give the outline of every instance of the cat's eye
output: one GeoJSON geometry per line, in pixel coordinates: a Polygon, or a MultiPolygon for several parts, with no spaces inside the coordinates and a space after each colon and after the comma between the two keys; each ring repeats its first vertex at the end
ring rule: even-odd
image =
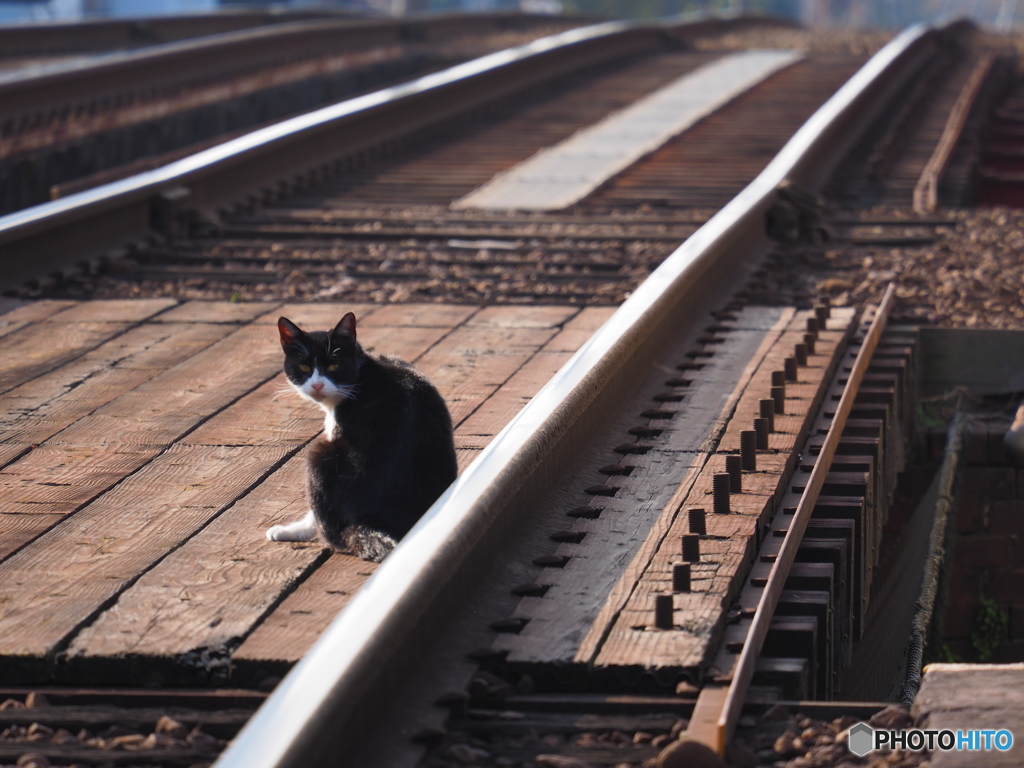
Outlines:
{"type": "Polygon", "coordinates": [[[327,367],[327,371],[331,372],[335,371],[340,367],[336,364],[329,364],[327,367]]]}
{"type": "Polygon", "coordinates": [[[311,366],[307,365],[299,365],[299,370],[305,373],[309,373],[312,369],[311,366]]]}

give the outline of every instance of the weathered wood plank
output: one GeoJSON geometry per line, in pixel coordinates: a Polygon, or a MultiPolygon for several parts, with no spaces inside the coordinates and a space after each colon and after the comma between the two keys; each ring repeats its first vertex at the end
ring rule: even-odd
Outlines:
{"type": "Polygon", "coordinates": [[[59,444],[84,445],[167,445],[200,422],[272,377],[279,370],[281,353],[279,341],[261,326],[251,325],[233,332],[219,342],[116,399],[76,423],[52,439],[59,444]]]}
{"type": "Polygon", "coordinates": [[[5,466],[13,461],[26,452],[32,449],[34,445],[33,443],[18,441],[8,442],[0,443],[0,467],[5,466]]]}
{"type": "MultiPolygon", "coordinates": [[[[265,527],[304,513],[302,456],[273,468],[323,427],[321,412],[289,391],[279,368],[282,354],[273,325],[282,313],[309,329],[332,327],[347,310],[358,313],[360,341],[369,349],[415,361],[468,416],[551,342],[549,350],[516,379],[513,397],[523,399],[560,365],[610,312],[552,307],[450,307],[435,305],[235,305],[218,301],[142,307],[131,302],[111,302],[97,310],[85,305],[53,307],[51,318],[70,318],[74,324],[129,322],[107,338],[54,363],[60,369],[36,378],[31,386],[13,392],[25,420],[2,433],[14,461],[0,474],[0,559],[0,667],[18,675],[66,642],[73,665],[124,655],[173,658],[199,648],[231,647],[240,637],[250,637],[239,650],[241,661],[295,661],[374,568],[353,558],[332,555],[321,568],[314,567],[324,551],[317,545],[283,545],[265,540],[265,527]],[[58,575],[46,563],[65,565],[58,575]]],[[[508,418],[515,412],[495,402],[491,407],[508,418]]],[[[460,460],[467,463],[478,451],[461,449],[460,460]]],[[[32,323],[11,334],[31,331],[32,323]]]]}
{"type": "MultiPolygon", "coordinates": [[[[361,304],[328,303],[322,304],[294,303],[275,306],[257,318],[253,323],[262,326],[275,326],[280,316],[287,317],[305,330],[329,330],[335,327],[342,317],[351,310],[357,317],[357,324],[380,309],[380,305],[361,304]]],[[[276,341],[278,337],[276,331],[270,331],[270,338],[276,341]]]]}
{"type": "Polygon", "coordinates": [[[611,308],[585,308],[577,314],[498,390],[489,398],[468,418],[461,423],[457,430],[460,449],[482,449],[519,412],[590,337],[612,312],[611,308]]]}
{"type": "Polygon", "coordinates": [[[263,316],[271,315],[281,305],[271,302],[242,302],[206,301],[197,300],[185,302],[153,318],[153,322],[182,323],[200,323],[245,324],[263,316]]]}
{"type": "Polygon", "coordinates": [[[173,300],[154,299],[129,302],[116,300],[74,305],[47,318],[0,337],[0,392],[6,391],[80,356],[91,349],[122,333],[133,325],[175,304],[173,300]]]}
{"type": "Polygon", "coordinates": [[[306,512],[304,489],[305,458],[295,456],[253,491],[225,511],[197,536],[188,541],[145,574],[108,609],[78,634],[68,649],[69,662],[87,664],[91,659],[126,654],[166,657],[180,655],[199,648],[224,649],[237,638],[244,637],[259,618],[323,556],[321,544],[283,544],[266,540],[265,529],[275,523],[299,518],[306,512]]]}
{"type": "Polygon", "coordinates": [[[382,306],[374,311],[371,316],[372,324],[378,326],[452,329],[462,324],[480,309],[474,305],[428,304],[393,304],[382,306]]]}
{"type": "Polygon", "coordinates": [[[599,329],[616,311],[616,307],[585,307],[563,325],[563,329],[569,331],[574,331],[576,330],[593,332],[599,329]]]}
{"type": "Polygon", "coordinates": [[[481,309],[465,322],[465,326],[471,328],[500,328],[545,329],[560,328],[580,312],[579,308],[556,305],[546,306],[519,306],[497,305],[481,309]]]}
{"type": "MultiPolygon", "coordinates": [[[[499,324],[495,327],[484,325],[470,328],[464,325],[452,332],[418,361],[418,367],[430,378],[446,400],[454,423],[458,424],[470,415],[534,355],[557,331],[552,328],[539,329],[529,325],[525,327],[499,324]]],[[[497,323],[501,316],[492,313],[497,323]]]]}
{"type": "Polygon", "coordinates": [[[5,666],[4,659],[43,659],[127,585],[257,483],[287,454],[281,447],[228,447],[174,446],[118,486],[0,564],[0,669],[5,666]]]}
{"type": "MultiPolygon", "coordinates": [[[[263,328],[252,326],[235,332],[183,362],[147,380],[139,386],[88,414],[0,471],[0,487],[6,498],[2,511],[28,513],[69,513],[103,494],[209,416],[229,404],[272,375],[280,360],[279,346],[273,338],[267,339],[263,328]]],[[[144,355],[136,363],[144,370],[155,362],[144,355]]]]}
{"type": "MultiPolygon", "coordinates": [[[[727,326],[745,332],[735,338],[746,341],[746,354],[730,353],[731,344],[716,345],[715,354],[706,360],[701,369],[686,375],[693,380],[692,393],[685,402],[686,427],[693,430],[691,441],[695,455],[692,463],[673,476],[674,490],[671,498],[664,503],[641,545],[635,549],[631,560],[626,567],[615,570],[616,580],[588,629],[585,640],[576,651],[573,660],[579,663],[592,663],[597,657],[608,631],[632,594],[636,584],[657,552],[716,444],[727,427],[740,398],[766,356],[795,315],[792,309],[747,308],[727,326]]],[[[673,420],[669,428],[674,429],[679,420],[673,420]]]]}
{"type": "Polygon", "coordinates": [[[480,454],[482,449],[474,448],[462,448],[460,444],[460,438],[456,434],[456,452],[458,468],[460,475],[480,454]]]}
{"type": "Polygon", "coordinates": [[[346,555],[336,554],[320,567],[267,618],[242,644],[233,655],[233,661],[240,665],[270,661],[294,662],[300,659],[379,565],[346,555]]]}
{"type": "Polygon", "coordinates": [[[15,306],[7,311],[0,314],[0,336],[4,336],[32,323],[40,322],[76,304],[72,300],[41,300],[15,306]]]}
{"type": "Polygon", "coordinates": [[[231,330],[227,326],[168,324],[147,324],[132,329],[66,365],[39,377],[0,396],[0,440],[39,444],[75,421],[169,368],[185,360],[224,337],[231,330]]]}
{"type": "Polygon", "coordinates": [[[713,513],[711,499],[711,475],[725,471],[725,455],[711,456],[684,502],[682,509],[697,507],[706,509],[708,534],[700,540],[700,561],[691,565],[692,592],[675,596],[676,624],[683,631],[655,629],[654,624],[654,599],[657,594],[671,593],[672,564],[682,562],[681,537],[690,531],[686,513],[677,514],[646,570],[603,643],[596,660],[598,666],[623,666],[689,668],[701,666],[724,626],[723,611],[738,591],[743,571],[752,555],[756,530],[771,511],[772,501],[782,482],[781,468],[787,458],[762,456],[758,472],[743,472],[743,492],[729,496],[732,514],[721,516],[713,513]]]}
{"type": "Polygon", "coordinates": [[[63,518],[63,514],[27,514],[0,512],[0,558],[4,558],[48,529],[63,518]]]}
{"type": "Polygon", "coordinates": [[[546,345],[545,350],[551,352],[570,352],[575,353],[607,320],[614,312],[614,308],[604,307],[585,307],[562,326],[561,331],[546,345]]]}
{"type": "MultiPolygon", "coordinates": [[[[288,462],[253,491],[147,573],[92,624],[78,635],[68,650],[71,661],[87,665],[96,659],[124,654],[167,657],[181,656],[199,647],[224,648],[235,638],[245,637],[260,620],[322,556],[321,544],[287,545],[265,540],[265,530],[273,524],[297,519],[305,513],[304,458],[300,456],[288,462]]],[[[181,440],[179,445],[258,445],[299,447],[322,430],[323,411],[292,392],[282,373],[228,407],[181,440]]],[[[415,361],[450,330],[444,326],[398,327],[377,324],[373,314],[360,328],[360,338],[364,346],[415,361]]],[[[384,321],[402,323],[407,313],[394,311],[384,321]]],[[[311,643],[322,627],[301,629],[311,643]]],[[[458,319],[472,313],[468,310],[442,316],[458,319]]],[[[312,599],[304,586],[299,602],[312,599]]]]}
{"type": "MultiPolygon", "coordinates": [[[[502,386],[458,426],[459,448],[484,448],[502,428],[508,424],[566,362],[572,355],[571,351],[549,352],[546,347],[531,358],[502,386]]],[[[559,333],[552,342],[556,341],[563,333],[559,333]]]]}
{"type": "MultiPolygon", "coordinates": [[[[710,662],[724,628],[723,608],[734,599],[753,553],[756,525],[719,540],[712,535],[700,542],[709,555],[691,570],[709,585],[701,590],[695,582],[692,593],[674,596],[680,631],[656,630],[653,626],[654,595],[670,586],[672,564],[681,561],[680,537],[689,530],[686,514],[676,514],[618,617],[606,633],[594,664],[607,666],[701,668],[710,662]]],[[[803,440],[827,383],[823,378],[835,367],[853,312],[845,311],[832,322],[844,330],[822,332],[817,348],[818,368],[803,368],[797,383],[787,384],[786,410],[792,424],[780,419],[779,429],[792,428],[792,440],[803,440]]],[[[740,431],[752,429],[758,401],[766,396],[772,370],[782,370],[784,358],[792,356],[795,331],[804,327],[808,313],[797,313],[789,322],[787,332],[778,334],[741,390],[733,393],[737,406],[723,432],[718,451],[738,452],[740,431]]],[[[743,492],[729,496],[733,515],[749,516],[761,524],[766,523],[786,489],[785,482],[793,467],[789,445],[776,454],[770,441],[770,450],[758,452],[758,471],[742,473],[743,492]]],[[[725,470],[724,452],[711,457],[678,509],[704,508],[709,516],[709,534],[720,518],[712,512],[712,476],[725,470]]]]}
{"type": "Polygon", "coordinates": [[[5,392],[61,365],[130,328],[129,323],[84,322],[68,325],[49,322],[33,324],[0,338],[0,392],[5,392]]]}
{"type": "MultiPolygon", "coordinates": [[[[562,544],[544,553],[569,556],[570,560],[563,568],[543,570],[534,580],[550,587],[543,598],[523,598],[515,610],[514,616],[531,619],[517,635],[500,635],[494,646],[509,651],[508,661],[519,663],[571,662],[586,643],[595,619],[622,571],[630,563],[642,541],[636,533],[649,526],[673,492],[671,485],[655,481],[649,484],[643,483],[636,489],[592,501],[589,506],[601,510],[598,518],[589,520],[566,518],[565,529],[586,535],[580,544],[562,544]]],[[[628,462],[636,467],[629,479],[685,476],[700,454],[682,451],[653,451],[644,456],[631,457],[628,462]]],[[[607,485],[620,485],[618,478],[608,478],[607,485]]],[[[586,507],[588,496],[582,496],[579,504],[586,507]]]]}
{"type": "MultiPolygon", "coordinates": [[[[815,354],[808,357],[808,365],[797,369],[797,381],[786,383],[787,413],[774,415],[776,431],[768,437],[771,450],[795,450],[796,442],[808,423],[808,414],[814,414],[813,402],[821,387],[821,383],[835,364],[836,346],[845,342],[848,328],[853,319],[854,311],[849,308],[833,309],[833,318],[829,320],[829,328],[820,332],[815,347],[815,354]]],[[[783,371],[785,358],[794,356],[795,344],[803,342],[807,318],[814,315],[809,311],[802,311],[795,315],[786,332],[755,375],[741,398],[736,410],[736,417],[731,423],[722,438],[719,450],[738,451],[740,446],[739,431],[753,429],[753,419],[759,415],[759,401],[770,396],[772,371],[783,371]]]]}
{"type": "Polygon", "coordinates": [[[202,424],[197,429],[181,439],[179,443],[198,445],[285,445],[299,448],[323,430],[324,412],[314,404],[301,398],[292,388],[283,373],[266,382],[202,424]]]}
{"type": "Polygon", "coordinates": [[[28,453],[22,458],[0,471],[0,498],[4,498],[4,509],[15,503],[36,505],[42,513],[48,512],[50,504],[69,504],[78,506],[96,497],[149,460],[154,454],[154,450],[109,450],[106,446],[81,444],[77,445],[43,445],[28,453]]]}
{"type": "MultiPolygon", "coordinates": [[[[518,635],[501,635],[494,645],[509,651],[508,661],[524,663],[590,663],[596,655],[606,631],[631,594],[640,571],[624,576],[633,563],[648,563],[670,522],[660,514],[669,507],[678,508],[686,494],[679,495],[681,487],[688,491],[706,460],[707,451],[724,429],[736,400],[731,394],[739,380],[745,381],[756,367],[750,363],[762,357],[793,314],[791,310],[771,309],[746,312],[701,370],[686,375],[693,380],[681,403],[672,405],[680,414],[656,425],[664,431],[647,453],[620,457],[610,450],[618,442],[632,442],[631,435],[610,436],[608,463],[619,462],[635,467],[627,478],[610,476],[605,483],[622,488],[615,496],[591,501],[589,507],[604,509],[596,519],[566,519],[566,528],[586,535],[580,544],[561,544],[554,553],[572,557],[564,568],[545,570],[537,578],[550,588],[544,598],[524,598],[515,614],[531,620],[518,635]]],[[[579,505],[589,504],[581,486],[579,505]]]]}
{"type": "Polygon", "coordinates": [[[160,298],[152,299],[111,299],[77,302],[66,310],[52,316],[48,321],[70,324],[83,322],[112,323],[138,323],[149,320],[178,304],[177,300],[160,298]]]}

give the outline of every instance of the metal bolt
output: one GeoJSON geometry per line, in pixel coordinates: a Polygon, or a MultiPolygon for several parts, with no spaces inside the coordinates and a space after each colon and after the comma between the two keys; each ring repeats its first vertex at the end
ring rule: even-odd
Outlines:
{"type": "Polygon", "coordinates": [[[729,473],[715,473],[713,476],[713,511],[717,514],[728,514],[731,512],[729,499],[731,480],[729,473]]]}
{"type": "Polygon", "coordinates": [[[807,365],[807,345],[802,343],[796,343],[794,350],[794,354],[797,364],[802,367],[807,365]]]}
{"type": "Polygon", "coordinates": [[[689,563],[673,563],[672,576],[673,591],[677,593],[691,591],[691,572],[689,563]]]}
{"type": "Polygon", "coordinates": [[[771,375],[771,382],[770,395],[775,403],[774,408],[775,413],[784,413],[785,387],[785,371],[773,371],[771,375]]]}
{"type": "Polygon", "coordinates": [[[759,416],[767,420],[767,428],[769,433],[774,431],[774,415],[775,401],[771,398],[759,399],[759,416]]]}
{"type": "Polygon", "coordinates": [[[768,420],[762,417],[753,419],[754,431],[756,435],[756,448],[759,450],[765,450],[769,448],[769,437],[768,420]]]}
{"type": "Polygon", "coordinates": [[[726,471],[730,478],[730,493],[741,493],[742,491],[741,457],[734,454],[728,454],[725,459],[726,471]]]}
{"type": "Polygon", "coordinates": [[[829,306],[822,304],[814,307],[815,314],[821,328],[826,327],[826,322],[829,318],[831,313],[829,306]]]}
{"type": "Polygon", "coordinates": [[[785,388],[780,386],[771,386],[770,393],[774,403],[774,410],[775,414],[785,414],[785,388]]]}
{"type": "Polygon", "coordinates": [[[704,508],[691,508],[687,510],[687,515],[689,531],[691,534],[706,535],[706,513],[704,508]]]}
{"type": "Polygon", "coordinates": [[[808,333],[804,335],[804,344],[806,347],[808,356],[815,354],[815,349],[816,335],[808,333]]]}
{"type": "Polygon", "coordinates": [[[813,335],[816,340],[819,332],[819,323],[817,317],[808,317],[806,323],[807,333],[813,335]]]}
{"type": "Polygon", "coordinates": [[[681,538],[682,544],[682,554],[684,561],[691,562],[698,562],[700,559],[700,536],[696,534],[683,534],[681,538]]]}
{"type": "Polygon", "coordinates": [[[797,381],[797,361],[794,356],[784,359],[784,372],[786,381],[797,381]]]}
{"type": "Polygon", "coordinates": [[[673,621],[673,613],[674,609],[673,602],[673,598],[671,594],[655,595],[655,627],[659,629],[672,629],[674,624],[673,621]]]}
{"type": "Polygon", "coordinates": [[[756,452],[757,438],[755,430],[742,430],[740,433],[740,453],[742,469],[746,471],[756,471],[757,467],[757,456],[756,452]]]}

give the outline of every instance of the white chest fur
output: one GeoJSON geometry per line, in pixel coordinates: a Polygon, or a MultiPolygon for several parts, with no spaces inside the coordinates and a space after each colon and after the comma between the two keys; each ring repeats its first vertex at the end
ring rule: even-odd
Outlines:
{"type": "Polygon", "coordinates": [[[337,420],[336,422],[334,407],[325,408],[324,436],[328,441],[333,440],[334,433],[337,426],[337,420]]]}

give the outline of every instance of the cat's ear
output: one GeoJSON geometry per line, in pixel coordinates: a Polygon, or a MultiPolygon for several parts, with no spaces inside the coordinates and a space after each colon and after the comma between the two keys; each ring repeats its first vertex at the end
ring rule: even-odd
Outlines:
{"type": "Polygon", "coordinates": [[[332,337],[343,336],[349,337],[353,342],[356,341],[356,317],[352,312],[348,312],[338,323],[331,333],[332,337]]]}
{"type": "Polygon", "coordinates": [[[278,319],[278,328],[282,347],[286,353],[293,351],[302,346],[301,339],[306,334],[295,324],[283,316],[278,319]]]}

